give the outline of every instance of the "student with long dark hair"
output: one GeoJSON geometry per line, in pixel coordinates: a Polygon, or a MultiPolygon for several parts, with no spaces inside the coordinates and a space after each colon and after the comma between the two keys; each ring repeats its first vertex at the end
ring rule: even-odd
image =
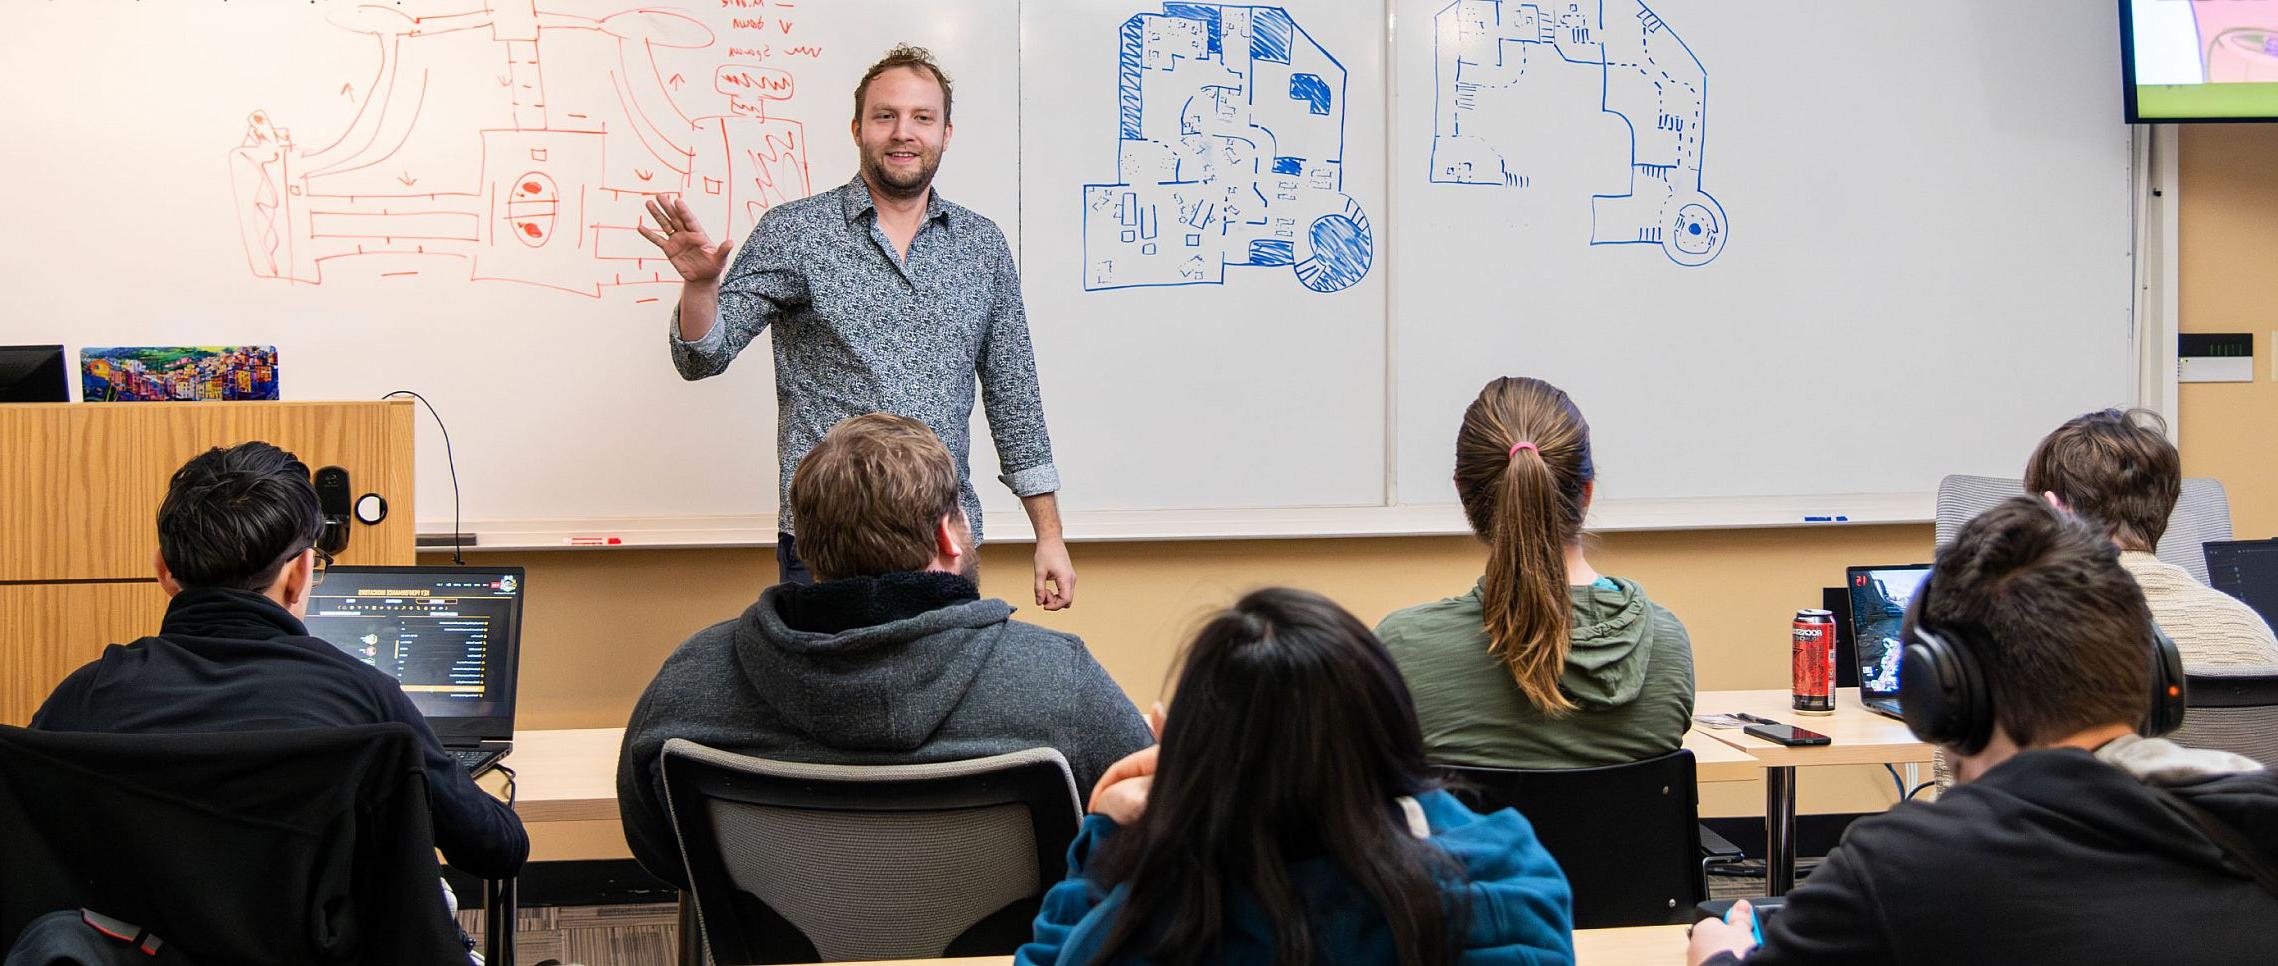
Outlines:
{"type": "Polygon", "coordinates": [[[1071,876],[1046,895],[1032,941],[1016,957],[1021,964],[1250,963],[1571,964],[1571,892],[1524,818],[1508,809],[1481,817],[1438,788],[1398,669],[1366,626],[1326,598],[1300,590],[1268,589],[1252,593],[1207,623],[1187,649],[1160,745],[1129,757],[1101,779],[1070,856],[1071,876]]]}
{"type": "Polygon", "coordinates": [[[1484,575],[1468,594],[1395,611],[1377,629],[1412,691],[1428,753],[1434,762],[1484,767],[1558,769],[1625,763],[1675,751],[1689,725],[1695,688],[1689,635],[1672,612],[1649,599],[1637,582],[1599,574],[1585,557],[1582,527],[1597,484],[1588,423],[1566,392],[1536,378],[1501,378],[1489,383],[1466,411],[1456,442],[1454,483],[1469,524],[1490,550],[1484,575]]]}

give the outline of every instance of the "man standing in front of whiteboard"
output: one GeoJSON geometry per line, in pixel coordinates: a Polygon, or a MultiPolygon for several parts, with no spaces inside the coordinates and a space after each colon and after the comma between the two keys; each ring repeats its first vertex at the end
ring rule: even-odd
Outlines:
{"type": "Polygon", "coordinates": [[[730,264],[731,241],[713,242],[679,198],[647,206],[658,227],[638,226],[642,235],[662,250],[685,281],[668,337],[675,366],[689,380],[717,375],[770,324],[776,365],[781,522],[778,556],[782,581],[806,583],[813,579],[797,554],[788,490],[792,471],[828,430],[843,419],[871,412],[891,412],[921,420],[950,447],[960,476],[960,498],[977,542],[982,532],[981,509],[969,475],[969,427],[977,380],[1006,484],[1023,502],[1036,534],[1034,596],[1047,611],[1073,603],[1075,575],[1061,532],[1056,496],[1059,483],[1046,428],[1016,267],[995,222],[941,198],[931,185],[951,135],[951,83],[925,49],[899,45],[869,69],[857,87],[852,128],[861,170],[847,185],[769,210],[730,264]]]}

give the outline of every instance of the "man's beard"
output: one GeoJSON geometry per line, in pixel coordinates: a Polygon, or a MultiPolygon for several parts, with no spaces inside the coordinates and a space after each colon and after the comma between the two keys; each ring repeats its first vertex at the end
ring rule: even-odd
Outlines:
{"type": "Polygon", "coordinates": [[[959,563],[959,575],[978,585],[980,573],[980,558],[979,549],[973,540],[971,531],[968,527],[964,530],[962,544],[966,549],[959,563]]]}
{"type": "Polygon", "coordinates": [[[884,154],[893,147],[889,146],[873,154],[865,152],[862,161],[863,172],[872,188],[887,196],[899,199],[915,198],[925,193],[938,170],[940,158],[938,153],[927,158],[922,148],[918,149],[920,167],[909,180],[897,180],[884,165],[884,154]]]}

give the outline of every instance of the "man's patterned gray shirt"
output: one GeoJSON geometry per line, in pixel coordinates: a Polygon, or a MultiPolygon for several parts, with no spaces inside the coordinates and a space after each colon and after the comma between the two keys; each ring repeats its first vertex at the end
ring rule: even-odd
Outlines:
{"type": "Polygon", "coordinates": [[[829,429],[845,418],[872,412],[889,412],[921,420],[945,442],[958,469],[962,501],[977,538],[982,530],[982,512],[969,476],[969,428],[977,380],[1006,486],[1021,497],[1056,492],[1060,482],[1053,462],[1015,264],[995,222],[930,192],[926,216],[902,260],[879,226],[870,193],[859,176],[841,188],[769,210],[736,254],[720,284],[718,321],[700,340],[683,341],[676,307],[668,333],[674,364],[689,381],[719,374],[760,333],[773,324],[778,416],[780,528],[792,533],[789,487],[796,466],[829,429]]]}

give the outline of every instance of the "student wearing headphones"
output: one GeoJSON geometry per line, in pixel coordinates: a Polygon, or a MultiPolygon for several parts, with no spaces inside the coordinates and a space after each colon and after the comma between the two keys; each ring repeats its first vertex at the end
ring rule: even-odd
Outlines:
{"type": "Polygon", "coordinates": [[[1839,846],[1763,925],[1761,946],[1752,938],[1747,903],[1694,927],[1688,963],[2009,964],[2034,962],[2206,964],[2278,961],[2278,775],[2237,754],[2189,749],[2138,732],[2169,732],[2182,721],[2181,658],[2154,626],[2145,600],[2104,532],[2038,499],[2020,495],[1972,520],[1945,551],[1907,615],[1901,682],[1908,725],[1952,758],[1960,784],[1933,803],[1908,802],[1852,825],[1839,846]]]}

